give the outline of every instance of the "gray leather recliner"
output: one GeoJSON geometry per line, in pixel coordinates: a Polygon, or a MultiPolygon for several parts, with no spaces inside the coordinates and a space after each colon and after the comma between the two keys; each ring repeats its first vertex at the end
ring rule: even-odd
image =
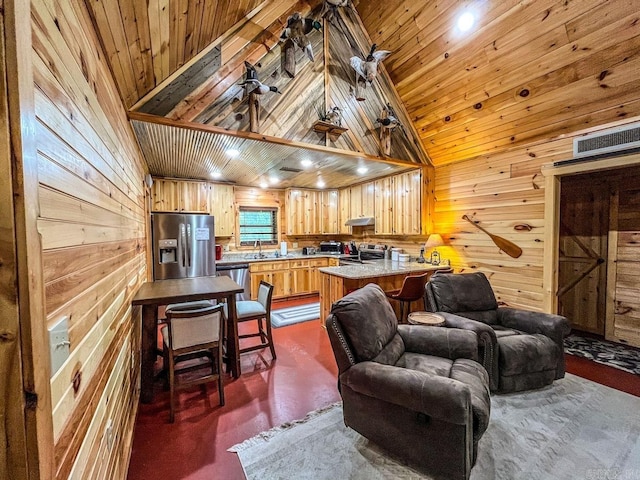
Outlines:
{"type": "Polygon", "coordinates": [[[437,312],[445,317],[445,325],[449,327],[472,330],[478,335],[480,360],[490,375],[491,391],[512,392],[539,388],[565,376],[563,338],[570,333],[570,322],[563,316],[499,306],[489,281],[482,272],[467,274],[434,274],[425,287],[425,303],[431,311],[437,312]]]}
{"type": "Polygon", "coordinates": [[[338,385],[343,398],[344,423],[388,451],[436,478],[468,479],[476,459],[478,442],[488,426],[490,411],[489,379],[486,371],[477,361],[478,344],[476,333],[464,330],[412,325],[398,325],[393,309],[379,285],[369,284],[334,303],[325,323],[339,370],[338,385]]]}

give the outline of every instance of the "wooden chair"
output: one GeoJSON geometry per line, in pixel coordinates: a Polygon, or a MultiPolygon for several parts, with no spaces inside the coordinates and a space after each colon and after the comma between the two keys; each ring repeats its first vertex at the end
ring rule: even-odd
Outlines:
{"type": "Polygon", "coordinates": [[[176,310],[166,309],[167,324],[162,327],[162,332],[165,355],[168,365],[170,396],[170,422],[174,423],[175,411],[175,398],[176,390],[195,385],[200,385],[206,394],[206,383],[217,380],[220,405],[224,405],[224,394],[222,373],[223,337],[223,330],[225,322],[225,317],[222,305],[209,305],[199,309],[183,310],[176,310]],[[204,371],[202,376],[195,376],[198,370],[204,371]],[[188,373],[184,379],[179,377],[188,373]]]}
{"type": "Polygon", "coordinates": [[[244,339],[257,337],[261,340],[260,344],[244,347],[240,346],[239,351],[240,354],[266,348],[270,349],[272,357],[275,361],[276,355],[272,336],[271,317],[270,319],[273,289],[273,285],[261,280],[259,287],[257,301],[251,300],[236,301],[237,323],[252,321],[257,321],[257,331],[247,334],[238,335],[239,341],[244,339]],[[263,326],[263,319],[265,323],[263,326]]]}
{"type": "Polygon", "coordinates": [[[411,303],[420,299],[423,298],[425,285],[433,272],[427,272],[421,275],[405,276],[402,286],[400,290],[394,290],[385,292],[386,296],[391,299],[396,300],[400,302],[400,312],[399,323],[407,323],[407,317],[411,310],[411,303]]]}

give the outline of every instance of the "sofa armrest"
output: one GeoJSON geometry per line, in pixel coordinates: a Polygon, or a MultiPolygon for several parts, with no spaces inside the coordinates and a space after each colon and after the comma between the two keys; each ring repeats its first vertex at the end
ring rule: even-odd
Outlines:
{"type": "Polygon", "coordinates": [[[443,316],[445,320],[445,327],[457,329],[471,330],[476,333],[478,342],[479,360],[489,374],[492,390],[498,389],[498,364],[497,360],[498,356],[497,338],[494,330],[491,326],[479,321],[471,319],[450,313],[439,311],[438,314],[443,316]]]}
{"type": "Polygon", "coordinates": [[[340,376],[341,385],[358,393],[409,409],[449,423],[463,425],[470,421],[471,409],[471,393],[469,387],[461,382],[445,377],[430,375],[423,372],[368,361],[356,364],[340,376]]]}
{"type": "Polygon", "coordinates": [[[498,320],[502,326],[519,330],[531,334],[542,334],[562,343],[563,338],[569,334],[571,329],[570,324],[567,318],[562,316],[551,314],[507,307],[498,307],[498,320]]]}
{"type": "Polygon", "coordinates": [[[416,325],[398,325],[398,332],[402,338],[405,345],[405,350],[410,352],[437,356],[447,358],[454,360],[460,358],[464,358],[478,361],[478,339],[475,332],[468,330],[433,327],[428,327],[416,325]]]}

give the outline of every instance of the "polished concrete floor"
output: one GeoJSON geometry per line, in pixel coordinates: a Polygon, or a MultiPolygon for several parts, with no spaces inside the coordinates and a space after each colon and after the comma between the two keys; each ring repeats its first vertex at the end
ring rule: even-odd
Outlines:
{"type": "MultiPolygon", "coordinates": [[[[242,356],[242,376],[237,380],[226,377],[225,390],[226,405],[221,408],[218,404],[218,395],[214,384],[208,387],[206,397],[198,387],[180,392],[175,424],[168,424],[169,401],[168,394],[158,383],[154,403],[140,406],[135,428],[128,480],[154,479],[183,480],[243,479],[244,475],[236,454],[227,452],[229,447],[274,426],[303,417],[308,412],[339,400],[339,394],[336,387],[337,370],[326,332],[318,320],[274,329],[277,359],[273,362],[268,350],[249,353],[242,356]]],[[[578,357],[567,355],[567,372],[640,396],[640,377],[578,357]]],[[[318,301],[314,298],[279,305],[275,307],[291,306],[306,301],[318,301]]]]}

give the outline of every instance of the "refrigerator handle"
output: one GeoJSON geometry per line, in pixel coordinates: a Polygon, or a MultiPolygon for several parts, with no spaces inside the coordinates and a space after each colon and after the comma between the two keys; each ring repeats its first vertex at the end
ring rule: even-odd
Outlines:
{"type": "Polygon", "coordinates": [[[191,226],[190,224],[186,224],[187,236],[186,246],[187,250],[187,266],[191,268],[191,226]]]}
{"type": "Polygon", "coordinates": [[[180,245],[179,245],[181,253],[182,265],[184,268],[186,265],[186,254],[185,247],[186,249],[185,232],[185,225],[181,223],[179,226],[180,232],[179,241],[180,245]]]}

